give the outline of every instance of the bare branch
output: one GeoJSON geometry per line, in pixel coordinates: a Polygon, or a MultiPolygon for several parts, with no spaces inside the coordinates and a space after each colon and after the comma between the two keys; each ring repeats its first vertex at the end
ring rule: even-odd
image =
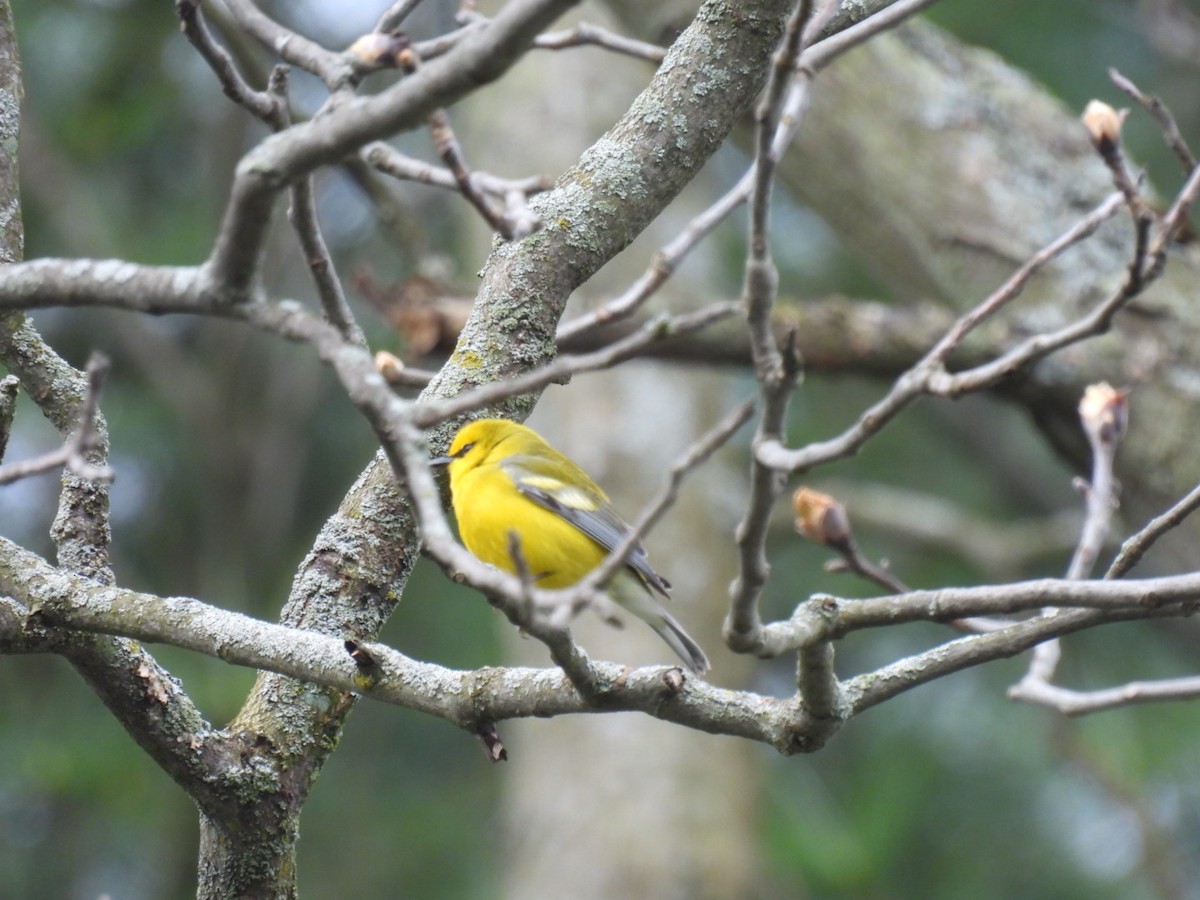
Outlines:
{"type": "Polygon", "coordinates": [[[586,22],[579,22],[570,29],[542,34],[534,42],[535,48],[557,50],[586,45],[597,46],[621,54],[659,64],[665,56],[665,49],[657,45],[616,34],[600,26],[586,22]]]}
{"type": "Polygon", "coordinates": [[[289,208],[289,218],[298,236],[312,275],[326,320],[335,326],[349,342],[365,345],[366,339],[350,308],[320,227],[313,188],[312,177],[308,176],[297,182],[292,189],[292,202],[289,208]]]}
{"type": "MultiPolygon", "coordinates": [[[[1089,576],[1108,533],[1112,516],[1117,500],[1117,489],[1113,471],[1116,449],[1125,430],[1127,419],[1127,396],[1105,384],[1089,386],[1079,406],[1080,415],[1093,455],[1093,473],[1091,483],[1086,486],[1086,515],[1078,546],[1069,566],[1067,578],[1081,581],[1089,576]]],[[[1060,642],[1056,639],[1036,646],[1026,676],[1008,692],[1011,698],[1032,702],[1045,702],[1043,688],[1052,683],[1061,654],[1060,642]]]]}
{"type": "Polygon", "coordinates": [[[748,172],[731,191],[694,219],[668,244],[655,254],[649,268],[622,295],[587,313],[581,315],[561,325],[557,332],[557,340],[561,345],[576,340],[592,329],[621,319],[633,313],[662,286],[674,272],[684,257],[735,209],[748,199],[752,180],[748,172]]]}
{"type": "MultiPolygon", "coordinates": [[[[518,192],[510,187],[506,198],[509,209],[497,209],[480,189],[467,165],[463,151],[455,135],[446,110],[438,108],[431,113],[428,122],[430,135],[436,149],[452,176],[459,191],[504,240],[519,240],[539,229],[542,223],[539,217],[529,209],[518,192]]],[[[419,58],[414,52],[401,53],[401,66],[409,77],[419,70],[419,58]]]]}
{"type": "Polygon", "coordinates": [[[1102,332],[1119,309],[1146,285],[1144,281],[1135,291],[1129,279],[1086,316],[1054,332],[1033,336],[992,360],[954,374],[946,372],[940,362],[981,322],[1018,295],[1032,271],[1091,234],[1100,223],[1117,212],[1123,203],[1122,195],[1114,194],[1061,236],[1050,243],[983,302],[960,318],[926,356],[899,377],[888,393],[859,416],[855,423],[839,436],[795,450],[786,450],[779,441],[768,437],[757,447],[756,456],[761,463],[780,470],[802,473],[834,459],[843,458],[857,451],[861,446],[918,397],[926,393],[942,396],[955,396],[988,388],[1029,364],[1065,346],[1102,332]]]}
{"type": "Polygon", "coordinates": [[[542,221],[525,203],[520,191],[510,187],[506,194],[506,209],[496,209],[476,184],[472,173],[466,165],[465,157],[444,110],[436,110],[431,116],[429,122],[430,134],[438,153],[453,176],[461,193],[476,209],[490,226],[505,240],[520,240],[542,227],[542,221]]]}
{"type": "MultiPolygon", "coordinates": [[[[777,55],[757,113],[755,162],[750,178],[750,248],[745,267],[742,300],[745,309],[755,373],[763,399],[763,409],[754,440],[755,447],[765,440],[779,440],[784,432],[786,408],[800,372],[800,363],[795,351],[794,338],[789,338],[782,352],[776,341],[771,319],[776,298],[778,274],[770,253],[769,220],[770,200],[776,167],[785,142],[795,130],[796,121],[782,125],[788,84],[805,39],[805,27],[813,8],[811,2],[800,2],[788,23],[784,41],[777,55]]],[[[739,556],[739,572],[730,587],[730,610],[723,627],[726,644],[736,652],[745,652],[759,645],[760,616],[757,603],[770,570],[766,555],[766,541],[771,510],[783,487],[782,475],[756,458],[752,460],[750,498],[736,534],[739,556]]],[[[802,98],[807,76],[802,75],[793,96],[802,98]]],[[[796,100],[798,113],[803,99],[796,100]]]]}
{"type": "Polygon", "coordinates": [[[563,381],[575,374],[609,367],[640,352],[645,346],[677,335],[691,333],[737,313],[736,304],[719,303],[693,313],[658,317],[630,336],[589,354],[561,357],[543,367],[503,381],[484,385],[451,398],[436,401],[424,400],[413,411],[412,420],[418,427],[425,428],[508,398],[534,391],[549,384],[563,381]]]}
{"type": "MultiPolygon", "coordinates": [[[[453,172],[405,156],[388,144],[381,142],[372,142],[363,148],[360,155],[364,162],[376,169],[399,179],[428,184],[435,187],[459,190],[459,183],[453,172]]],[[[548,190],[554,185],[546,176],[532,176],[521,179],[504,179],[479,170],[470,173],[471,180],[480,189],[501,198],[513,192],[528,196],[548,190]]]]}
{"type": "MultiPolygon", "coordinates": [[[[543,28],[579,0],[517,0],[506,5],[488,26],[468,32],[447,54],[422,66],[420,71],[374,96],[347,102],[327,110],[318,121],[301,123],[263,142],[244,157],[238,167],[222,226],[205,271],[215,285],[237,295],[249,295],[271,218],[273,201],[282,188],[319,166],[335,163],[370,141],[419,125],[433,112],[494,79],[508,69],[543,28]]],[[[327,67],[326,83],[337,83],[352,67],[310,42],[291,42],[288,33],[265,17],[247,0],[237,0],[236,6],[253,32],[269,43],[279,38],[290,59],[310,70],[327,67]]]]}
{"type": "Polygon", "coordinates": [[[588,591],[604,586],[625,564],[629,555],[638,545],[677,498],[679,490],[685,477],[705,462],[738,431],[753,414],[754,406],[752,401],[740,405],[684,452],[671,466],[666,483],[634,522],[629,532],[598,567],[580,584],[581,589],[588,591]]]}
{"type": "Polygon", "coordinates": [[[1118,488],[1113,471],[1117,447],[1125,432],[1128,415],[1128,393],[1114,389],[1106,383],[1087,387],[1080,405],[1080,415],[1093,455],[1093,470],[1091,482],[1086,488],[1086,515],[1078,546],[1069,566],[1067,578],[1082,579],[1089,576],[1110,530],[1112,515],[1118,503],[1118,488]]]}
{"type": "Polygon", "coordinates": [[[1133,681],[1116,687],[1083,692],[1059,687],[1051,683],[1045,683],[1038,686],[1036,695],[1030,693],[1030,698],[1067,716],[1078,716],[1136,704],[1155,702],[1192,700],[1200,698],[1200,675],[1180,678],[1151,681],[1133,681]]]}
{"type": "MultiPolygon", "coordinates": [[[[1190,575],[1142,581],[1077,582],[1048,580],[994,588],[963,588],[860,601],[809,601],[796,614],[817,623],[823,637],[806,643],[810,646],[854,628],[1029,608],[1051,601],[1055,606],[1093,605],[1023,622],[1002,633],[958,639],[920,656],[845,682],[846,711],[855,714],[901,691],[965,667],[1020,652],[1040,640],[1110,621],[1190,614],[1200,600],[1200,576],[1190,575]]],[[[266,623],[185,598],[166,599],[103,586],[61,572],[0,538],[0,587],[50,623],[97,631],[128,634],[140,640],[163,642],[344,690],[363,690],[357,666],[347,655],[341,638],[266,623]],[[121,611],[134,603],[142,613],[133,623],[121,611]]],[[[365,644],[365,649],[378,663],[380,675],[365,692],[368,696],[438,715],[465,727],[519,716],[564,714],[593,708],[590,702],[565,686],[566,677],[551,670],[494,669],[462,674],[414,661],[380,644],[365,644]]],[[[817,725],[797,718],[793,705],[755,695],[715,689],[689,678],[682,690],[662,684],[663,667],[631,670],[605,663],[592,663],[605,685],[603,709],[640,709],[656,716],[718,733],[736,734],[766,741],[785,751],[817,725]],[[752,728],[742,718],[756,708],[763,719],[752,728]]]]}
{"type": "Polygon", "coordinates": [[[887,2],[871,4],[880,8],[847,28],[838,15],[831,16],[828,26],[823,24],[817,32],[829,35],[808,47],[800,57],[798,64],[800,68],[814,74],[822,69],[839,56],[877,34],[895,27],[907,19],[934,4],[938,0],[887,0],[887,2]]]}
{"type": "Polygon", "coordinates": [[[1183,521],[1200,507],[1200,485],[1165,512],[1150,521],[1143,529],[1126,540],[1104,577],[1109,578],[1121,578],[1136,565],[1161,536],[1180,525],[1183,521]]]}
{"type": "MultiPolygon", "coordinates": [[[[122,638],[41,629],[31,624],[26,608],[10,606],[0,612],[0,646],[18,652],[55,652],[64,656],[145,751],[192,796],[200,800],[211,796],[212,778],[203,749],[212,729],[176,682],[143,647],[122,638]]],[[[86,379],[51,350],[24,317],[11,312],[0,318],[0,359],[20,378],[26,390],[65,437],[77,422],[92,430],[86,462],[89,467],[106,468],[107,442],[104,421],[95,407],[103,366],[93,365],[86,379]]],[[[115,580],[109,561],[108,486],[67,474],[52,529],[60,564],[99,589],[115,580]]]]}
{"type": "Polygon", "coordinates": [[[1146,273],[1147,280],[1157,276],[1165,264],[1167,248],[1178,239],[1180,234],[1186,226],[1188,213],[1200,195],[1200,166],[1195,166],[1172,204],[1162,217],[1156,234],[1147,251],[1152,258],[1151,270],[1146,273]]]}
{"type": "Polygon", "coordinates": [[[374,31],[380,33],[388,33],[397,29],[410,14],[420,5],[423,0],[397,0],[389,8],[382,13],[375,26],[374,31]]]}
{"type": "Polygon", "coordinates": [[[282,26],[267,16],[250,0],[226,0],[226,5],[239,26],[286,62],[304,69],[320,78],[331,91],[343,90],[353,83],[356,73],[354,67],[345,55],[329,51],[307,38],[282,26]]]}
{"type": "Polygon", "coordinates": [[[840,725],[847,717],[842,707],[842,697],[841,686],[834,671],[834,648],[830,641],[822,641],[802,648],[798,655],[797,683],[801,700],[805,708],[814,718],[835,721],[840,725]]]}
{"type": "Polygon", "coordinates": [[[856,714],[906,691],[961,670],[990,661],[1015,656],[1042,642],[1104,623],[1139,618],[1187,615],[1188,611],[1170,608],[1134,613],[1111,613],[1088,609],[1062,610],[1056,615],[1035,617],[999,631],[963,637],[909,658],[899,660],[878,670],[846,680],[843,684],[843,694],[852,713],[856,714]]]}
{"type": "Polygon", "coordinates": [[[885,14],[889,8],[901,4],[904,0],[834,0],[835,8],[828,15],[822,14],[819,21],[819,26],[815,34],[806,37],[806,43],[813,45],[823,42],[833,35],[850,29],[874,17],[885,14]]]}
{"type": "MultiPolygon", "coordinates": [[[[691,250],[734,211],[750,198],[758,177],[756,161],[733,188],[690,222],[677,237],[656,253],[647,271],[633,283],[625,293],[600,307],[560,326],[558,333],[559,342],[575,341],[588,330],[623,318],[633,313],[663,285],[691,250]]],[[[797,130],[807,98],[808,78],[801,78],[794,83],[777,114],[771,149],[774,158],[778,159],[797,130]]]]}
{"type": "Polygon", "coordinates": [[[1124,201],[1122,193],[1113,193],[1091,212],[1057,238],[1049,243],[1018,268],[1000,287],[976,307],[962,316],[930,352],[929,358],[943,364],[970,333],[1020,295],[1032,277],[1049,263],[1072,247],[1094,234],[1099,227],[1119,211],[1124,201]]]}
{"type": "Polygon", "coordinates": [[[629,668],[608,663],[591,663],[601,687],[598,701],[576,692],[561,669],[492,668],[463,673],[416,661],[384,645],[358,642],[359,649],[376,661],[377,674],[366,686],[341,637],[268,623],[187,598],[166,598],[98,585],[59,571],[0,537],[0,623],[9,623],[3,593],[14,594],[26,607],[21,617],[103,633],[126,633],[141,641],[165,643],[220,658],[230,663],[265,670],[425,712],[473,731],[482,723],[531,716],[543,717],[591,711],[643,711],[658,718],[715,733],[733,734],[765,742],[786,753],[797,752],[812,726],[791,704],[750,693],[716,689],[697,679],[672,679],[673,667],[629,668]],[[133,605],[141,612],[133,623],[123,611],[133,605]]]}
{"type": "Polygon", "coordinates": [[[87,459],[93,452],[104,445],[107,439],[97,424],[97,401],[103,378],[108,366],[108,359],[100,354],[93,354],[87,368],[88,386],[80,409],[78,426],[66,442],[56,450],[30,460],[0,466],[0,485],[11,483],[20,479],[47,472],[64,466],[73,474],[88,481],[110,481],[116,476],[108,466],[95,466],[87,459]]]}
{"type": "Polygon", "coordinates": [[[1198,164],[1195,157],[1179,129],[1173,115],[1160,98],[1143,93],[1133,82],[1114,68],[1110,68],[1107,73],[1117,88],[1133,99],[1146,109],[1159,125],[1163,132],[1165,141],[1180,161],[1185,175],[1192,172],[1198,164]]]}
{"type": "Polygon", "coordinates": [[[200,0],[175,0],[176,13],[180,19],[182,32],[216,74],[225,95],[277,131],[285,125],[286,106],[281,106],[280,97],[269,91],[255,91],[242,77],[229,53],[217,43],[208,28],[201,9],[200,0]]]}

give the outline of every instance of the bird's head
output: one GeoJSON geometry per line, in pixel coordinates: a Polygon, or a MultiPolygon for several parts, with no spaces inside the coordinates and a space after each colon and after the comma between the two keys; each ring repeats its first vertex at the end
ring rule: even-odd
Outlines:
{"type": "Polygon", "coordinates": [[[512,421],[501,419],[482,419],[467,423],[457,432],[446,455],[431,460],[432,466],[448,466],[453,479],[489,460],[494,462],[513,453],[521,452],[531,442],[540,442],[540,438],[531,429],[512,421]]]}

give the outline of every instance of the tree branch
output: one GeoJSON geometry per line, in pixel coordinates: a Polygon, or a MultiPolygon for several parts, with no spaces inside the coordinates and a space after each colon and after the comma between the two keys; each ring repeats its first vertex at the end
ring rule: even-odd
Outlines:
{"type": "MultiPolygon", "coordinates": [[[[447,54],[422,66],[420,72],[371,97],[350,100],[330,110],[317,121],[301,123],[262,142],[239,162],[229,202],[214,249],[205,270],[216,287],[247,296],[261,256],[274,200],[285,186],[322,165],[335,163],[368,142],[420,125],[435,109],[445,106],[504,73],[544,27],[579,0],[517,0],[507,5],[486,27],[469,31],[447,54]]],[[[321,67],[322,55],[296,51],[307,65],[321,67]]],[[[276,35],[274,23],[260,30],[260,39],[272,40],[276,35]]],[[[239,0],[238,7],[253,17],[250,0],[239,0]]],[[[331,69],[324,74],[336,84],[342,75],[331,69]]]]}
{"type": "MultiPolygon", "coordinates": [[[[102,454],[107,438],[102,426],[97,419],[97,404],[102,381],[109,365],[106,357],[94,353],[87,367],[88,387],[80,407],[79,423],[60,448],[32,459],[0,466],[0,485],[65,466],[71,474],[86,481],[112,481],[115,473],[107,466],[93,465],[87,458],[98,451],[102,454]]],[[[0,427],[7,438],[7,427],[0,427]]]]}

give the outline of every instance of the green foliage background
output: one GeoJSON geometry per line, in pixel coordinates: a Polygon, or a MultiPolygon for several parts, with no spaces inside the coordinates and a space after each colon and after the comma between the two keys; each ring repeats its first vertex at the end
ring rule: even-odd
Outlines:
{"type": "MultiPolygon", "coordinates": [[[[1194,752],[1200,735],[1193,704],[1123,711],[1067,723],[1003,698],[1024,663],[1015,659],[914,692],[871,712],[813,757],[784,759],[757,749],[771,778],[760,829],[767,860],[761,896],[1140,898],[1163,894],[1138,845],[1140,815],[1164,836],[1170,862],[1195,885],[1200,867],[1184,850],[1200,843],[1194,752]]],[[[312,536],[374,451],[372,435],[308,352],[222,323],[53,310],[35,318],[51,344],[78,366],[97,347],[115,359],[103,402],[113,436],[113,521],[118,578],[129,587],[185,595],[273,619],[312,536]]],[[[26,76],[26,125],[22,155],[27,256],[120,256],[146,262],[193,262],[207,253],[235,162],[263,131],[223,98],[214,80],[181,37],[169,4],[147,0],[17,0],[14,5],[26,76]]],[[[0,897],[184,897],[193,891],[197,827],[188,799],[130,741],[64,662],[53,658],[0,657],[0,897]]],[[[504,842],[497,811],[505,767],[488,765],[470,736],[415,713],[368,703],[357,709],[305,812],[300,849],[302,891],[309,896],[492,897],[504,842]]],[[[1069,472],[1041,448],[1018,413],[986,401],[952,409],[920,406],[855,459],[830,468],[829,477],[910,487],[952,499],[978,515],[1006,522],[1074,505],[1069,472]],[[979,437],[1015,448],[1026,489],[1017,490],[978,453],[979,437]]],[[[1078,108],[1095,95],[1121,105],[1104,72],[1114,66],[1170,103],[1194,144],[1200,141],[1200,70],[1163,58],[1142,36],[1134,3],[945,0],[932,17],[967,40],[993,48],[1078,108]]],[[[328,174],[319,181],[323,213],[344,274],[368,266],[382,278],[405,277],[422,254],[442,254],[450,275],[469,290],[480,255],[458,206],[420,186],[400,190],[410,222],[407,242],[398,246],[372,227],[368,206],[347,182],[328,174]]],[[[383,638],[410,655],[464,668],[498,660],[497,617],[485,604],[422,564],[383,638]]],[[[1148,624],[1088,635],[1071,644],[1063,676],[1082,685],[1185,673],[1196,657],[1195,634],[1148,624]]],[[[867,593],[867,587],[821,571],[824,555],[779,529],[769,611],[781,615],[810,592],[867,593]]],[[[246,693],[254,673],[166,648],[156,649],[214,723],[227,721],[246,693]]],[[[979,581],[987,576],[962,561],[894,534],[860,532],[865,549],[918,586],[979,581]]],[[[0,490],[0,532],[48,556],[57,482],[49,476],[0,490]]],[[[795,440],[828,433],[879,391],[875,383],[809,380],[794,406],[795,440]]],[[[849,672],[926,647],[939,631],[916,629],[858,637],[839,648],[839,671],[849,672]]],[[[369,29],[383,4],[339,4],[337,31],[313,1],[286,13],[300,30],[336,46],[369,29]]],[[[830,246],[823,266],[783,262],[789,292],[862,291],[866,278],[830,246]]],[[[281,233],[266,277],[278,294],[310,298],[302,264],[281,233]]],[[[26,402],[9,455],[17,459],[52,446],[57,439],[26,402]]],[[[1172,164],[1149,123],[1134,118],[1129,135],[1133,155],[1161,174],[1172,164]]],[[[730,292],[740,281],[740,232],[724,232],[730,292]]],[[[357,304],[375,347],[396,343],[362,303],[357,304]]],[[[787,686],[788,663],[763,667],[760,687],[787,686]]],[[[1066,559],[1049,557],[1021,575],[1058,574],[1066,559]]],[[[302,103],[313,87],[296,74],[292,85],[302,103]]],[[[413,23],[431,34],[440,8],[413,23]]],[[[805,215],[780,197],[780,217],[805,215]]]]}

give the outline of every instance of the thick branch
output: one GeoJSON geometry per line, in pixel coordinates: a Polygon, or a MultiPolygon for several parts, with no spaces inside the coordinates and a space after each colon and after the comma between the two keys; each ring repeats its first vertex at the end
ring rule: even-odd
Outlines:
{"type": "MultiPolygon", "coordinates": [[[[146,641],[163,642],[219,657],[231,663],[265,669],[346,692],[354,692],[441,717],[473,732],[483,722],[530,716],[541,717],[596,710],[594,700],[579,695],[560,669],[489,668],[465,673],[410,659],[384,645],[355,643],[356,651],[368,653],[375,662],[370,677],[364,677],[339,637],[267,623],[185,598],[163,598],[99,585],[54,569],[39,558],[0,538],[0,626],[21,630],[28,622],[62,625],[106,633],[121,633],[146,641]],[[2,598],[4,593],[16,595],[20,602],[2,598]]],[[[782,752],[795,752],[807,738],[807,723],[790,702],[760,697],[752,693],[721,690],[692,679],[681,681],[666,677],[673,668],[652,667],[634,670],[608,663],[592,663],[608,688],[602,697],[603,711],[638,711],[709,732],[741,736],[769,743],[782,752]]],[[[0,629],[0,642],[11,636],[0,629]]]]}

